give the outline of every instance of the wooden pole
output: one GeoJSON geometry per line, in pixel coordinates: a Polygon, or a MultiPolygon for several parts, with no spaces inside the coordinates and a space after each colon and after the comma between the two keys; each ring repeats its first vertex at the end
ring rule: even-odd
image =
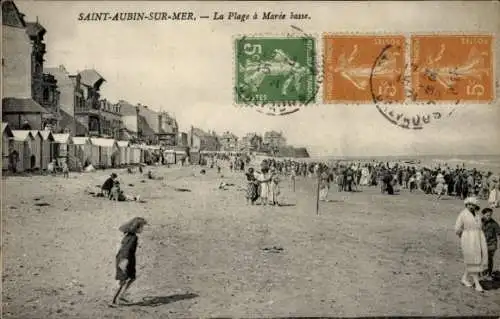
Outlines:
{"type": "Polygon", "coordinates": [[[319,201],[320,185],[320,176],[318,171],[317,181],[316,198],[316,214],[319,215],[319,201]]]}
{"type": "Polygon", "coordinates": [[[293,192],[295,192],[296,187],[295,182],[296,184],[295,178],[294,174],[293,176],[292,174],[292,182],[293,192]]]}

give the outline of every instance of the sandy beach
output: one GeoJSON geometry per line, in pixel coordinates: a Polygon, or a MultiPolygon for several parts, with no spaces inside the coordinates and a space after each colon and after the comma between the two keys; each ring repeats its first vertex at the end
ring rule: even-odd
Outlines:
{"type": "MultiPolygon", "coordinates": [[[[149,180],[138,174],[128,175],[125,170],[108,170],[82,174],[72,173],[69,180],[59,176],[7,177],[2,180],[3,244],[3,315],[7,318],[154,318],[310,316],[360,316],[399,315],[415,316],[492,315],[500,313],[499,290],[488,290],[481,294],[460,284],[463,267],[458,241],[453,229],[457,215],[463,207],[462,201],[454,199],[436,201],[434,196],[404,192],[396,196],[381,195],[379,188],[365,188],[360,193],[329,193],[330,203],[321,203],[319,215],[315,212],[315,180],[298,177],[295,194],[287,180],[282,182],[282,207],[246,206],[243,174],[223,169],[223,179],[213,169],[200,176],[200,166],[148,168],[164,180],[149,180]],[[140,236],[137,258],[138,279],[130,291],[131,305],[109,308],[116,286],[114,260],[122,235],[117,228],[133,216],[143,216],[151,223],[140,236]],[[115,202],[90,196],[85,191],[99,186],[111,172],[117,172],[125,193],[140,195],[143,202],[115,202]],[[221,191],[217,187],[221,181],[235,185],[221,191]]],[[[498,252],[494,260],[497,270],[500,260],[498,252]]],[[[493,218],[500,219],[497,209],[493,218]]]]}

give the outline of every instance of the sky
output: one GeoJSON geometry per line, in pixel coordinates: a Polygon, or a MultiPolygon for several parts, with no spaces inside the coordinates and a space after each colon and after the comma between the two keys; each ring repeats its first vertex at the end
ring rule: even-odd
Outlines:
{"type": "Polygon", "coordinates": [[[398,33],[447,31],[452,32],[488,32],[498,34],[500,23],[499,2],[378,2],[374,3],[344,2],[288,3],[256,2],[218,2],[50,1],[15,1],[28,22],[38,20],[47,30],[45,41],[47,45],[46,66],[64,65],[72,74],[87,68],[95,68],[106,80],[102,87],[102,96],[111,101],[125,100],[134,104],[141,103],[155,110],[167,111],[175,116],[182,130],[187,131],[191,125],[220,133],[227,130],[241,136],[248,132],[282,131],[290,144],[307,147],[312,155],[355,156],[437,154],[500,154],[500,109],[498,101],[490,105],[393,106],[410,114],[422,114],[437,109],[447,112],[454,110],[451,116],[431,123],[420,130],[405,130],[390,123],[378,112],[373,104],[359,105],[313,105],[287,116],[269,116],[258,112],[250,107],[240,108],[233,105],[234,65],[233,39],[239,35],[270,34],[287,34],[295,32],[291,24],[320,39],[322,32],[389,32],[398,33]],[[213,15],[214,11],[225,13],[232,11],[253,13],[267,11],[308,13],[312,19],[292,21],[165,21],[82,22],[77,20],[79,13],[103,12],[150,12],[154,11],[194,11],[196,15],[213,15]]]}

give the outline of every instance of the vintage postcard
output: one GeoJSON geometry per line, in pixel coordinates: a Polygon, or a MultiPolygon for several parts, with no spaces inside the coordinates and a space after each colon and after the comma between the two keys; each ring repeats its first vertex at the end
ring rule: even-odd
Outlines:
{"type": "Polygon", "coordinates": [[[268,1],[50,1],[2,0],[2,170],[1,197],[2,318],[233,318],[498,316],[500,312],[500,114],[498,70],[500,1],[268,1]]]}

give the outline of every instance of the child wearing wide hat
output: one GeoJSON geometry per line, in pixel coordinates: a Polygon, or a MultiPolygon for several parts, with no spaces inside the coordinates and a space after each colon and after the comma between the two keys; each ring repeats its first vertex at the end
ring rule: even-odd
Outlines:
{"type": "Polygon", "coordinates": [[[116,274],[115,279],[119,281],[119,288],[114,297],[112,303],[116,305],[116,300],[120,295],[120,300],[127,302],[124,295],[136,278],[136,252],[138,244],[138,238],[137,234],[141,233],[145,225],[147,225],[147,221],[141,217],[136,217],[131,220],[118,229],[125,234],[121,242],[121,246],[116,256],[116,274]]]}

